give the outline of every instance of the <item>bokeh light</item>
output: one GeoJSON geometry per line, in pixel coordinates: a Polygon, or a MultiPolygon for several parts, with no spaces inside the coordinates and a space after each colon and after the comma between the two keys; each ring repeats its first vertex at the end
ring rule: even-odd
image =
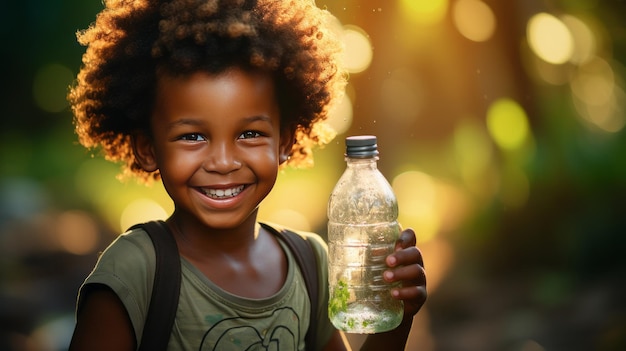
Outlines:
{"type": "Polygon", "coordinates": [[[490,105],[487,114],[487,125],[489,133],[497,145],[506,150],[515,150],[521,148],[529,136],[529,126],[526,113],[522,107],[514,100],[507,98],[503,98],[497,100],[490,105]]]}
{"type": "Polygon", "coordinates": [[[427,243],[438,238],[439,234],[457,230],[465,220],[468,214],[468,204],[466,198],[456,186],[446,183],[412,167],[408,166],[406,171],[400,172],[392,179],[391,184],[398,201],[399,213],[398,220],[403,228],[413,228],[420,243],[427,243]]]}
{"type": "Polygon", "coordinates": [[[66,211],[58,216],[56,226],[56,235],[61,247],[68,252],[75,255],[84,255],[93,253],[99,243],[100,236],[98,226],[90,215],[81,211],[66,211]]]}
{"type": "Polygon", "coordinates": [[[575,96],[586,104],[595,106],[606,105],[612,98],[615,85],[615,75],[611,66],[606,60],[596,57],[594,60],[578,68],[571,82],[571,87],[575,96]]]}
{"type": "Polygon", "coordinates": [[[493,152],[489,136],[484,126],[467,119],[458,124],[454,132],[453,139],[453,143],[455,159],[455,163],[459,169],[461,177],[468,188],[477,194],[485,194],[490,191],[486,188],[492,182],[484,182],[485,178],[488,173],[493,161],[493,152]]]}
{"type": "Polygon", "coordinates": [[[430,26],[441,22],[446,14],[448,9],[448,0],[398,0],[401,13],[410,21],[415,24],[423,26],[430,26]]]}
{"type": "Polygon", "coordinates": [[[547,13],[538,13],[531,18],[528,22],[527,29],[527,39],[530,47],[536,55],[547,62],[554,64],[563,64],[572,58],[574,50],[574,44],[572,34],[566,25],[559,18],[547,13]]]}
{"type": "Polygon", "coordinates": [[[122,231],[126,230],[133,225],[139,223],[143,223],[152,220],[165,220],[168,216],[167,211],[157,202],[151,199],[144,198],[140,198],[131,202],[124,208],[120,217],[120,227],[122,231]]]}
{"type": "Polygon", "coordinates": [[[157,182],[148,185],[138,183],[132,180],[120,181],[117,177],[120,171],[119,166],[100,158],[92,158],[82,163],[76,172],[75,191],[88,197],[94,207],[112,229],[118,232],[126,230],[130,221],[144,221],[151,216],[162,219],[173,210],[173,205],[161,182],[157,182]],[[144,213],[135,207],[146,204],[147,209],[144,213]],[[139,202],[134,204],[135,200],[139,202]]]}
{"type": "Polygon", "coordinates": [[[79,167],[76,173],[75,181],[76,193],[85,195],[92,202],[94,206],[111,226],[113,228],[120,229],[119,225],[121,212],[126,204],[122,195],[118,193],[115,189],[118,185],[115,180],[119,170],[116,166],[109,163],[99,158],[94,158],[86,161],[79,167]]]}
{"type": "MultiPolygon", "coordinates": [[[[262,205],[259,209],[258,217],[260,221],[276,222],[282,224],[286,223],[301,224],[306,226],[302,228],[316,228],[313,223],[325,225],[327,204],[331,192],[343,169],[320,161],[316,160],[315,167],[306,169],[287,169],[280,173],[273,190],[264,200],[262,205]],[[276,220],[281,213],[289,213],[290,217],[276,220]],[[307,222],[303,221],[302,215],[306,216],[307,222]]],[[[343,150],[337,159],[343,161],[343,150]]],[[[340,166],[345,167],[345,163],[340,166]]]]}
{"type": "Polygon", "coordinates": [[[431,177],[424,173],[416,171],[410,171],[397,175],[392,182],[392,186],[397,196],[399,209],[399,221],[403,227],[410,227],[414,228],[423,242],[427,242],[435,237],[439,230],[440,224],[440,219],[436,204],[438,200],[436,186],[434,181],[431,177]]]}
{"type": "Polygon", "coordinates": [[[365,31],[357,26],[352,25],[348,25],[344,27],[342,38],[345,47],[344,56],[344,63],[346,70],[350,73],[359,73],[365,71],[370,66],[373,56],[373,50],[367,34],[365,31]]]}
{"type": "Polygon", "coordinates": [[[621,78],[618,79],[611,64],[605,60],[598,57],[595,57],[587,63],[580,66],[573,75],[570,84],[574,100],[574,104],[581,117],[587,124],[604,131],[614,133],[623,129],[626,124],[626,95],[623,89],[620,85],[623,85],[621,78]]]}
{"type": "Polygon", "coordinates": [[[437,290],[446,277],[449,272],[453,267],[455,259],[456,253],[452,244],[446,240],[439,238],[435,238],[431,240],[424,242],[420,232],[416,233],[418,245],[423,254],[424,260],[424,265],[428,270],[428,276],[427,291],[431,293],[437,290]]]}
{"type": "Polygon", "coordinates": [[[452,9],[453,21],[461,35],[470,40],[477,42],[481,42],[489,40],[493,35],[496,29],[496,20],[495,15],[489,5],[480,0],[460,0],[455,2],[452,9]]]}
{"type": "Polygon", "coordinates": [[[329,114],[328,118],[326,122],[337,134],[343,134],[349,129],[352,124],[353,118],[353,107],[352,102],[347,94],[342,97],[340,102],[335,106],[333,108],[329,114]]]}
{"type": "Polygon", "coordinates": [[[578,65],[584,64],[594,57],[596,53],[598,44],[596,37],[591,28],[582,20],[572,15],[567,14],[560,17],[562,22],[566,25],[573,37],[573,51],[570,60],[573,64],[578,65]]]}
{"type": "Polygon", "coordinates": [[[47,112],[56,113],[63,111],[68,105],[66,97],[68,88],[73,80],[73,72],[65,66],[57,63],[53,63],[42,66],[37,72],[34,78],[33,85],[33,97],[38,107],[47,112]]]}
{"type": "Polygon", "coordinates": [[[528,57],[530,67],[529,74],[540,79],[539,82],[545,82],[552,85],[559,86],[569,83],[571,76],[571,67],[567,65],[556,65],[549,63],[534,55],[528,57]]]}

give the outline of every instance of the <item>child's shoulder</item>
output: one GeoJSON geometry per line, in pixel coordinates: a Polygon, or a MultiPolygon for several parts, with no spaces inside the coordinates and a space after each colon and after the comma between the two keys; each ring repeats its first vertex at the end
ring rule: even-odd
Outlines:
{"type": "Polygon", "coordinates": [[[151,240],[146,231],[142,228],[134,228],[123,233],[113,240],[109,246],[102,252],[100,260],[106,259],[110,259],[114,260],[120,264],[137,264],[139,260],[148,263],[155,262],[155,257],[154,248],[151,240]]]}
{"type": "Polygon", "coordinates": [[[120,234],[114,241],[120,241],[124,243],[124,245],[133,245],[141,248],[147,245],[151,247],[151,240],[146,230],[142,227],[133,227],[120,234]]]}
{"type": "Polygon", "coordinates": [[[294,231],[294,232],[302,237],[306,240],[310,242],[316,251],[320,251],[325,252],[327,251],[327,245],[323,238],[318,234],[313,232],[301,231],[294,231]]]}

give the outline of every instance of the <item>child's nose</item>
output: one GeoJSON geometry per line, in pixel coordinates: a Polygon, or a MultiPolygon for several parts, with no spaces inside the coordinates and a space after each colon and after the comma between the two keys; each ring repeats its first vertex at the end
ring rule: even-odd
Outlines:
{"type": "Polygon", "coordinates": [[[203,169],[209,172],[215,172],[225,174],[241,168],[242,162],[237,158],[236,146],[225,142],[212,142],[207,149],[207,154],[203,163],[203,169]]]}

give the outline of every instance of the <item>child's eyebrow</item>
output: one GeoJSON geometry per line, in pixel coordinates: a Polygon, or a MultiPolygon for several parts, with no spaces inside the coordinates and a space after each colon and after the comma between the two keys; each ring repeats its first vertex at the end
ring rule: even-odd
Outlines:
{"type": "Polygon", "coordinates": [[[258,121],[266,122],[271,123],[271,119],[269,116],[265,115],[255,115],[253,116],[247,117],[243,119],[245,122],[250,123],[258,121]]]}
{"type": "Polygon", "coordinates": [[[203,124],[201,120],[190,118],[181,118],[168,123],[168,127],[172,128],[173,127],[185,125],[198,126],[203,124]]]}
{"type": "MultiPolygon", "coordinates": [[[[204,124],[203,120],[192,118],[180,118],[168,123],[167,127],[170,128],[181,126],[200,126],[204,124]]],[[[266,115],[254,115],[247,117],[243,118],[242,121],[244,124],[248,124],[253,123],[258,121],[263,122],[272,123],[272,119],[266,115]]]]}

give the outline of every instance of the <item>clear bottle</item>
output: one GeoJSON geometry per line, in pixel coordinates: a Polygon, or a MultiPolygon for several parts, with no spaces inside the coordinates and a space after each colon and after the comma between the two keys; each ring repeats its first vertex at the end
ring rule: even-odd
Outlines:
{"type": "Polygon", "coordinates": [[[400,232],[398,221],[398,208],[397,201],[390,185],[377,167],[378,153],[376,136],[355,136],[346,138],[346,169],[331,194],[328,207],[329,281],[329,316],[335,327],[349,333],[378,333],[396,328],[401,322],[403,315],[403,304],[401,300],[393,299],[389,290],[394,286],[383,280],[383,273],[387,268],[385,258],[392,253],[400,232]]]}

